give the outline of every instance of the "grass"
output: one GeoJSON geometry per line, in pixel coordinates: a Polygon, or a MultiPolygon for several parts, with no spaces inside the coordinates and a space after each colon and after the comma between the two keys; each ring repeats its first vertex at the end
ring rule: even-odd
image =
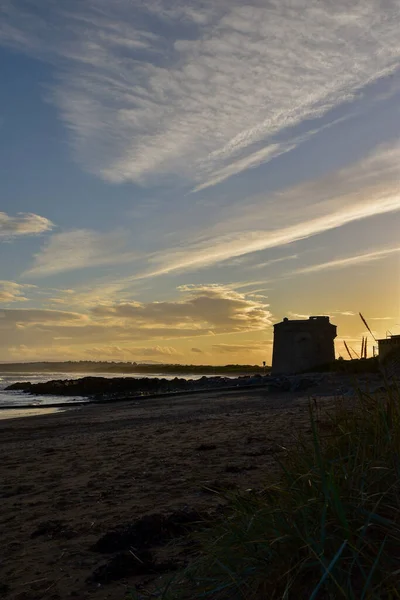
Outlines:
{"type": "Polygon", "coordinates": [[[379,398],[360,392],[350,408],[344,401],[337,401],[329,415],[322,418],[316,405],[310,402],[311,436],[299,440],[297,447],[283,460],[281,480],[258,494],[230,496],[230,509],[224,516],[196,537],[201,549],[197,560],[171,580],[158,597],[165,600],[202,599],[222,600],[309,599],[341,599],[360,600],[400,598],[400,390],[390,385],[379,398]]]}

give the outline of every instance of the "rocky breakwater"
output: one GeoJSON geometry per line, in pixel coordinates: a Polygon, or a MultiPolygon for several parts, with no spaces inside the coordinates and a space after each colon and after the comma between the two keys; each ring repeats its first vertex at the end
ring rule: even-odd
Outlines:
{"type": "Polygon", "coordinates": [[[12,391],[20,391],[35,395],[78,396],[87,397],[97,400],[111,400],[130,396],[184,392],[223,388],[264,386],[271,391],[303,391],[315,385],[316,381],[312,378],[300,376],[276,378],[269,375],[263,376],[258,374],[253,376],[242,376],[235,378],[230,378],[218,376],[212,377],[203,377],[193,380],[177,377],[171,380],[160,378],[144,378],[122,377],[111,378],[97,377],[85,377],[77,379],[54,380],[39,383],[23,382],[14,383],[5,389],[12,391]]]}

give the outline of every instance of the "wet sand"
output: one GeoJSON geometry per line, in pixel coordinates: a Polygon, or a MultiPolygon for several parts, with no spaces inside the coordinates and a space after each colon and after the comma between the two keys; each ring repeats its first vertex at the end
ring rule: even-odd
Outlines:
{"type": "MultiPolygon", "coordinates": [[[[88,581],[93,572],[111,557],[91,551],[92,545],[103,535],[121,524],[131,523],[146,514],[161,513],[167,515],[179,509],[211,510],[221,503],[221,496],[210,491],[218,489],[259,490],[276,476],[277,466],[275,458],[293,443],[297,431],[309,431],[308,400],[305,394],[282,393],[270,394],[263,390],[218,392],[170,398],[146,399],[132,403],[78,407],[65,411],[26,418],[0,420],[1,539],[0,596],[14,600],[57,600],[71,597],[118,600],[130,597],[129,592],[144,576],[124,577],[105,585],[88,581]]],[[[332,401],[327,398],[318,402],[326,407],[332,401]]]]}
{"type": "Polygon", "coordinates": [[[13,408],[11,409],[4,409],[0,410],[0,421],[4,419],[13,419],[23,417],[29,417],[42,415],[53,414],[57,412],[62,409],[53,408],[28,409],[13,408]]]}

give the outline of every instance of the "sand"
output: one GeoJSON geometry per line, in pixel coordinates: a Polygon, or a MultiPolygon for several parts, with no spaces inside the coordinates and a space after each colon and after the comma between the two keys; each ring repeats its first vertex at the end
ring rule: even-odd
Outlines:
{"type": "MultiPolygon", "coordinates": [[[[298,430],[309,431],[308,400],[304,395],[241,390],[237,392],[219,392],[101,406],[87,406],[44,415],[0,421],[1,540],[0,595],[13,600],[52,600],[68,598],[126,599],[136,583],[150,580],[158,575],[130,576],[105,584],[88,580],[96,569],[112,557],[91,551],[91,547],[103,535],[117,526],[133,522],[144,515],[155,513],[169,514],[180,509],[213,510],[223,499],[209,490],[218,489],[259,490],[276,476],[277,466],[275,456],[291,446],[298,430]]],[[[328,404],[329,398],[319,402],[328,404]]]]}

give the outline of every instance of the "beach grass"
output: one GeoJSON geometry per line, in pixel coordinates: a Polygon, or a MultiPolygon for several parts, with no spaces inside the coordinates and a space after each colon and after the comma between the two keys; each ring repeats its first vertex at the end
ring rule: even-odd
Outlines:
{"type": "Polygon", "coordinates": [[[218,600],[311,599],[341,599],[360,600],[400,598],[400,392],[398,386],[387,383],[385,391],[375,396],[359,391],[353,400],[337,399],[327,414],[322,415],[317,403],[309,401],[311,434],[305,435],[280,463],[282,476],[280,480],[258,493],[251,492],[230,496],[226,513],[194,538],[199,547],[198,558],[159,590],[159,599],[176,600],[200,598],[218,600]]]}

